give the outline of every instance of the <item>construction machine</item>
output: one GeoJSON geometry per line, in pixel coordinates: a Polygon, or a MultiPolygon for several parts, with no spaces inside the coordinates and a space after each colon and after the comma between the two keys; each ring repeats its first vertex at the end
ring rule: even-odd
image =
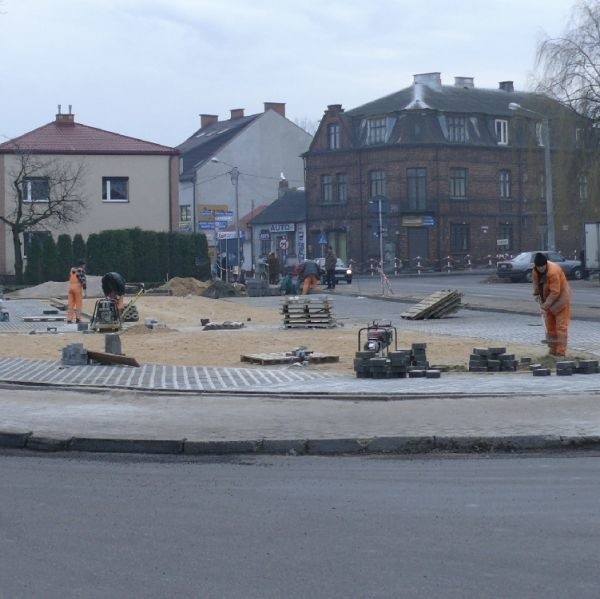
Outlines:
{"type": "Polygon", "coordinates": [[[90,324],[90,329],[99,332],[121,330],[123,322],[134,322],[139,320],[139,314],[134,302],[145,292],[144,283],[137,285],[138,291],[136,295],[130,300],[126,306],[123,306],[123,299],[126,289],[126,283],[124,278],[120,273],[114,272],[108,272],[101,278],[102,289],[105,297],[96,302],[92,318],[90,324]]]}

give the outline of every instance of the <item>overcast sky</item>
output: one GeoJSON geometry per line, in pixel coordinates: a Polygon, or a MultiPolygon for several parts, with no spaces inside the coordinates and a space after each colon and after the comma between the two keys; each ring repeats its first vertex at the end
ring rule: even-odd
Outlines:
{"type": "Polygon", "coordinates": [[[328,104],[341,104],[347,110],[409,86],[415,73],[441,71],[443,84],[452,84],[455,76],[473,76],[477,87],[496,88],[499,81],[512,80],[519,91],[529,89],[537,42],[544,36],[556,37],[564,31],[574,3],[570,0],[0,0],[0,140],[10,139],[54,120],[58,103],[66,113],[70,103],[79,123],[171,146],[179,145],[199,127],[199,113],[216,114],[227,120],[231,108],[244,108],[246,115],[262,112],[264,101],[286,103],[287,117],[301,124],[319,121],[328,104]]]}

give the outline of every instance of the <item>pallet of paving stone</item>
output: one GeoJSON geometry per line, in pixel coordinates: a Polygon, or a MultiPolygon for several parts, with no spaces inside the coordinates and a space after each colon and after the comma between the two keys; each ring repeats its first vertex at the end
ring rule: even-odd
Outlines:
{"type": "Polygon", "coordinates": [[[451,314],[457,311],[462,307],[461,303],[462,293],[455,290],[443,290],[434,293],[428,296],[412,307],[399,315],[403,318],[413,320],[442,318],[451,314]]]}
{"type": "MultiPolygon", "coordinates": [[[[241,361],[256,364],[266,365],[287,364],[304,361],[302,357],[297,355],[286,352],[273,352],[271,353],[248,354],[241,356],[241,361]]],[[[307,352],[304,359],[311,363],[330,363],[339,362],[339,356],[330,355],[317,352],[307,352]]]]}
{"type": "Polygon", "coordinates": [[[331,302],[327,299],[295,298],[285,298],[282,303],[282,307],[281,312],[283,316],[283,323],[286,328],[329,328],[337,326],[333,313],[333,307],[331,302]]]}

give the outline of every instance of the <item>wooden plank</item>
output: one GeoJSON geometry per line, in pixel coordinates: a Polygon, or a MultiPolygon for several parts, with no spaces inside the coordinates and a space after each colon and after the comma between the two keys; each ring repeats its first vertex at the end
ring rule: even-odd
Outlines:
{"type": "Polygon", "coordinates": [[[90,359],[100,363],[100,364],[111,365],[117,364],[138,367],[140,366],[136,359],[124,355],[93,351],[87,350],[88,359],[90,359]]]}

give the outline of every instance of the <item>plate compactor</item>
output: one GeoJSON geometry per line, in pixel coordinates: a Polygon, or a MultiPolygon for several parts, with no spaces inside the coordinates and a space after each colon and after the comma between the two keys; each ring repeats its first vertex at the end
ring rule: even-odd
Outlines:
{"type": "Polygon", "coordinates": [[[143,284],[138,285],[138,292],[126,306],[122,308],[123,298],[125,291],[126,285],[124,277],[119,273],[115,272],[111,272],[104,275],[101,280],[102,288],[105,297],[96,302],[92,318],[90,324],[90,329],[97,332],[110,331],[119,331],[122,327],[122,322],[139,321],[139,314],[134,304],[138,297],[145,292],[143,284]]]}

